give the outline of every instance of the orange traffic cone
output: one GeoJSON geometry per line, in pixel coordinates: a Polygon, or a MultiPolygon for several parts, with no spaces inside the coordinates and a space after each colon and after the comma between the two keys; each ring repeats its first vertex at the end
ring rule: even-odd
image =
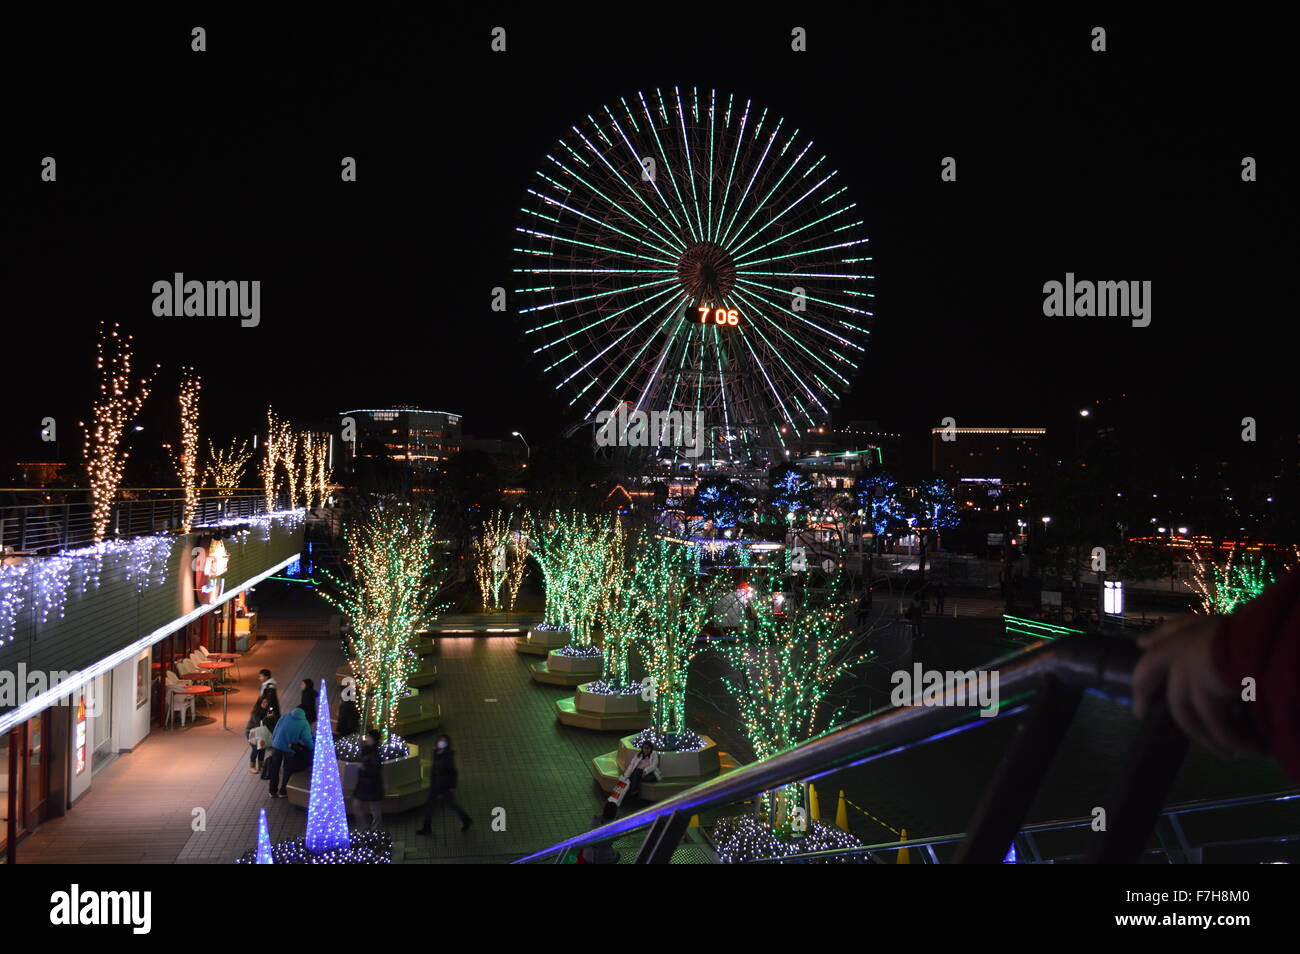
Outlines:
{"type": "Polygon", "coordinates": [[[808,793],[809,815],[811,821],[820,821],[820,812],[819,799],[814,785],[808,784],[808,793]]]}
{"type": "MultiPolygon", "coordinates": [[[[910,864],[910,848],[904,847],[898,851],[896,864],[910,864]]],[[[907,841],[907,829],[901,830],[901,836],[900,840],[907,841]]]]}
{"type": "Polygon", "coordinates": [[[849,828],[846,797],[844,791],[840,789],[836,813],[835,826],[848,833],[849,828]]]}

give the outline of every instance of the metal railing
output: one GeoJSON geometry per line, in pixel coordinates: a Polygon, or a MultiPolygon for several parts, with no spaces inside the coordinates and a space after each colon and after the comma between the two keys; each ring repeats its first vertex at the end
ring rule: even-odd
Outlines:
{"type": "MultiPolygon", "coordinates": [[[[39,555],[92,544],[94,540],[92,507],[88,490],[68,490],[4,492],[5,496],[29,498],[35,494],[48,498],[39,502],[0,502],[0,553],[8,552],[39,555]]],[[[114,502],[108,530],[109,538],[126,538],[176,530],[182,526],[185,502],[182,492],[176,488],[123,490],[120,498],[114,502]]],[[[266,512],[265,494],[259,489],[239,489],[229,495],[207,491],[199,499],[194,524],[199,525],[224,519],[254,516],[266,512]]]]}
{"type": "MultiPolygon", "coordinates": [[[[1097,634],[1086,634],[1028,648],[992,664],[999,671],[1001,703],[997,715],[982,719],[976,709],[945,706],[923,706],[881,709],[776,756],[744,766],[622,818],[519,859],[515,863],[564,858],[568,852],[649,826],[636,863],[668,863],[695,813],[733,803],[796,782],[807,782],[1019,713],[1024,714],[967,831],[961,837],[954,861],[958,863],[1000,863],[1016,837],[1086,691],[1127,700],[1138,650],[1130,639],[1097,634]]],[[[1112,824],[1094,840],[1086,860],[1093,862],[1133,862],[1139,858],[1160,814],[1189,744],[1160,701],[1141,725],[1110,800],[1112,824]]]]}
{"type": "MultiPolygon", "coordinates": [[[[1169,863],[1201,863],[1206,850],[1259,844],[1277,845],[1300,841],[1300,835],[1235,840],[1195,841],[1188,838],[1181,823],[1182,816],[1193,814],[1292,801],[1300,798],[1300,788],[1283,791],[1236,797],[1197,800],[1168,807],[1160,813],[1157,821],[1165,823],[1174,837],[1169,840],[1156,828],[1160,846],[1145,850],[1142,854],[1161,856],[1169,863]]],[[[916,849],[922,859],[928,858],[930,863],[941,863],[934,848],[960,844],[967,835],[960,833],[912,838],[849,848],[791,854],[778,857],[752,859],[742,863],[759,864],[816,863],[860,857],[865,863],[893,863],[899,851],[916,849]],[[890,862],[874,858],[878,854],[889,854],[890,862]]],[[[1015,839],[1020,863],[1040,863],[1078,860],[1079,854],[1048,854],[1039,850],[1039,836],[1050,833],[1092,828],[1096,820],[1091,816],[1032,824],[1020,829],[1015,839]]]]}

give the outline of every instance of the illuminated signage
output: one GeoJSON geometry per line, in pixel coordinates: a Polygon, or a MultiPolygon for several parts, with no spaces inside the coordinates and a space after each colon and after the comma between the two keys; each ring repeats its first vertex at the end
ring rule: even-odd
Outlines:
{"type": "Polygon", "coordinates": [[[192,567],[194,574],[194,584],[198,603],[212,605],[224,592],[224,576],[229,566],[229,555],[223,541],[219,539],[208,538],[205,545],[194,547],[192,567]]]}
{"type": "Polygon", "coordinates": [[[711,323],[718,326],[737,326],[740,322],[740,317],[736,309],[713,308],[705,305],[697,306],[700,317],[700,325],[711,323]]]}

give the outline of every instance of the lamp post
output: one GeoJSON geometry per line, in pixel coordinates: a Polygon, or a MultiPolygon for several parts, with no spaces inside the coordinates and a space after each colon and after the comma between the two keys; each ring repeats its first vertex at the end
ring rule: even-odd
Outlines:
{"type": "Polygon", "coordinates": [[[512,436],[518,437],[525,445],[526,451],[526,458],[530,460],[531,454],[530,446],[522,434],[518,431],[512,431],[512,436]]]}

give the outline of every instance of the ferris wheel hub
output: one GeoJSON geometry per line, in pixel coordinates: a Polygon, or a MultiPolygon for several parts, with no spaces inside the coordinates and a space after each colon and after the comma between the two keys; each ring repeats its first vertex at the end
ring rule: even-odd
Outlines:
{"type": "Polygon", "coordinates": [[[719,304],[732,290],[736,276],[736,267],[730,254],[723,248],[715,243],[703,241],[690,246],[682,253],[678,267],[678,276],[684,291],[692,300],[713,305],[719,304]]]}

